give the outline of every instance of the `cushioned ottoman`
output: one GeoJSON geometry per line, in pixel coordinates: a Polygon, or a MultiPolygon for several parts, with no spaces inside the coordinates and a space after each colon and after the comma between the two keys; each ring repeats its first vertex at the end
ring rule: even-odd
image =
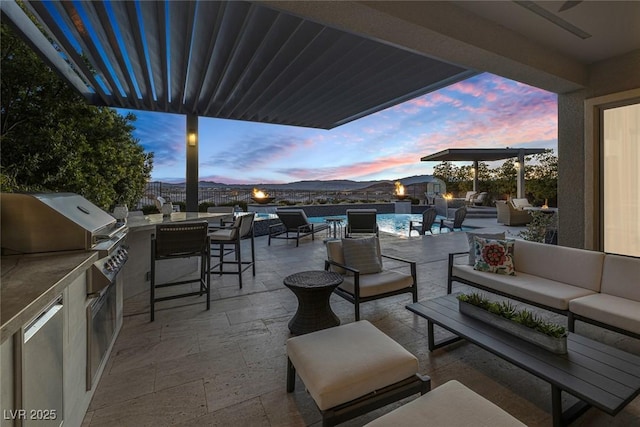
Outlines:
{"type": "Polygon", "coordinates": [[[466,387],[457,381],[451,380],[419,398],[390,412],[366,425],[366,427],[413,427],[424,426],[463,427],[470,426],[479,427],[526,426],[524,424],[491,402],[466,387]]]}
{"type": "Polygon", "coordinates": [[[324,427],[337,424],[418,392],[423,394],[430,389],[430,378],[419,376],[417,358],[366,320],[323,330],[292,338],[287,341],[288,370],[287,375],[287,392],[293,392],[295,385],[295,375],[296,371],[322,413],[324,427]]]}

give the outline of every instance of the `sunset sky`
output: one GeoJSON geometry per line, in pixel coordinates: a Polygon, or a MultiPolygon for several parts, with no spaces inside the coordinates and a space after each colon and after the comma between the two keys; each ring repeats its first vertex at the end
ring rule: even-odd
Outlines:
{"type": "MultiPolygon", "coordinates": [[[[557,95],[490,74],[484,73],[467,80],[330,130],[322,130],[221,119],[199,118],[199,179],[229,184],[283,183],[304,180],[352,179],[357,181],[384,179],[392,180],[414,175],[431,174],[437,163],[420,161],[421,157],[448,148],[552,148],[557,151],[557,95]]],[[[167,182],[185,182],[185,140],[186,116],[130,110],[137,116],[135,135],[146,150],[155,153],[152,179],[167,182]]],[[[123,114],[129,110],[117,110],[123,114]]]]}

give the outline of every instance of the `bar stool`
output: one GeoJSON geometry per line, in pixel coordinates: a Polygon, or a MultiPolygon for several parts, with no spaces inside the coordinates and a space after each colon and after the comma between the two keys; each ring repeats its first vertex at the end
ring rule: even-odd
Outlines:
{"type": "Polygon", "coordinates": [[[206,294],[206,309],[210,310],[210,277],[208,273],[210,266],[210,243],[208,235],[208,222],[203,221],[199,222],[177,223],[157,225],[155,234],[151,237],[151,272],[150,295],[150,320],[154,322],[155,302],[206,294]],[[200,273],[198,278],[156,284],[156,262],[165,260],[192,257],[200,257],[200,273]],[[185,285],[191,283],[200,283],[199,290],[160,297],[156,297],[156,289],[172,286],[185,285]]]}
{"type": "Polygon", "coordinates": [[[251,266],[253,275],[255,277],[255,250],[253,225],[255,213],[249,213],[238,216],[231,227],[225,227],[209,233],[210,242],[212,247],[211,252],[211,256],[219,259],[218,263],[211,266],[210,273],[225,274],[237,274],[239,277],[239,287],[242,288],[242,273],[251,266]],[[241,240],[250,239],[251,253],[251,257],[250,261],[243,261],[241,251],[241,240]],[[235,261],[225,261],[224,257],[232,252],[229,248],[225,250],[225,246],[233,245],[233,250],[235,257],[235,261]],[[223,271],[224,264],[233,264],[237,266],[237,270],[223,271]]]}

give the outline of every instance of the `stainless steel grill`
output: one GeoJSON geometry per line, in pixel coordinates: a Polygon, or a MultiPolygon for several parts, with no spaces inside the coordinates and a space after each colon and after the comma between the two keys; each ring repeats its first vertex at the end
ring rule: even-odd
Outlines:
{"type": "Polygon", "coordinates": [[[83,250],[88,251],[98,251],[100,258],[93,266],[87,284],[87,294],[97,295],[113,282],[126,261],[128,256],[123,242],[128,230],[125,224],[117,223],[113,217],[81,196],[73,193],[39,193],[35,194],[3,193],[0,195],[1,223],[1,246],[3,255],[19,254],[52,253],[83,250]]]}

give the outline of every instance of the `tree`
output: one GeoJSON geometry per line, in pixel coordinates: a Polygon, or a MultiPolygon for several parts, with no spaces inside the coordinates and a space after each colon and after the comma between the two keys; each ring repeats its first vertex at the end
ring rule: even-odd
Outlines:
{"type": "Polygon", "coordinates": [[[130,114],[124,117],[109,108],[90,106],[48,67],[4,23],[1,27],[0,136],[0,182],[3,191],[62,191],[78,193],[104,209],[110,209],[117,203],[136,204],[143,194],[153,166],[153,153],[146,153],[133,136],[135,116],[130,114]]]}

